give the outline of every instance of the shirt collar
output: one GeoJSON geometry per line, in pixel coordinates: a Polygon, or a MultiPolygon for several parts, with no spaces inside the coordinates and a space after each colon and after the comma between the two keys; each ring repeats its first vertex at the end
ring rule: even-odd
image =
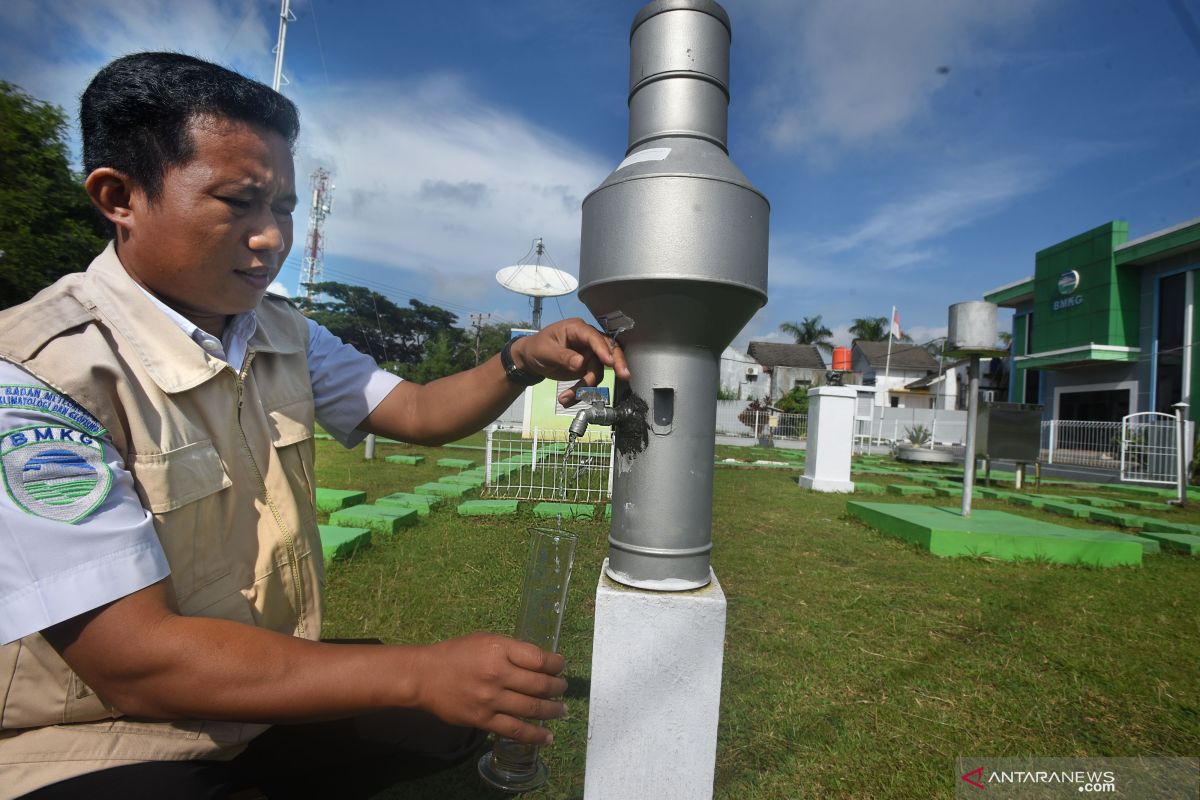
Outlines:
{"type": "Polygon", "coordinates": [[[220,339],[206,332],[137,283],[139,290],[170,320],[207,353],[226,362],[236,369],[240,369],[247,351],[248,344],[257,329],[257,317],[254,310],[235,315],[227,323],[220,339]]]}

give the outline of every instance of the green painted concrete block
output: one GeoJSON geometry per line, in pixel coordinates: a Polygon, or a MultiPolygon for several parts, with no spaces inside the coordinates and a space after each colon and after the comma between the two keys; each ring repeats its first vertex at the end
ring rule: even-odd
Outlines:
{"type": "Polygon", "coordinates": [[[395,533],[401,529],[416,524],[420,518],[416,509],[393,506],[360,505],[335,512],[330,518],[330,524],[343,527],[352,527],[367,528],[373,532],[390,535],[395,533]]]}
{"type": "Polygon", "coordinates": [[[847,511],[884,534],[913,543],[935,555],[947,557],[966,556],[984,556],[1006,560],[1040,559],[1056,563],[1074,564],[1080,563],[1098,566],[1135,565],[1142,563],[1143,545],[1127,534],[1071,528],[1000,511],[975,509],[970,517],[963,517],[958,509],[915,505],[878,503],[852,500],[847,503],[847,511]]]}
{"type": "Polygon", "coordinates": [[[414,493],[428,495],[437,495],[445,497],[461,497],[473,490],[467,485],[436,482],[423,484],[414,488],[414,493]]]}
{"type": "Polygon", "coordinates": [[[440,467],[459,469],[461,470],[472,469],[475,465],[475,461],[466,459],[448,458],[442,458],[437,460],[436,464],[440,467]]]}
{"type": "Polygon", "coordinates": [[[331,513],[352,506],[366,502],[366,492],[357,490],[347,490],[331,489],[318,487],[315,491],[315,501],[317,510],[326,513],[331,513]]]}
{"type": "Polygon", "coordinates": [[[1188,523],[1170,521],[1149,517],[1140,517],[1144,522],[1143,526],[1146,530],[1153,531],[1177,533],[1193,535],[1200,535],[1200,525],[1188,523]]]}
{"type": "Polygon", "coordinates": [[[1045,500],[1041,508],[1049,512],[1072,518],[1081,519],[1088,519],[1094,509],[1087,505],[1066,502],[1045,500]]]}
{"type": "Polygon", "coordinates": [[[1142,534],[1126,534],[1131,538],[1139,542],[1143,548],[1144,555],[1152,555],[1161,553],[1161,546],[1159,541],[1155,539],[1146,537],[1142,534]]]}
{"type": "Polygon", "coordinates": [[[439,483],[467,486],[471,488],[478,488],[484,485],[484,478],[472,476],[464,474],[445,476],[438,479],[439,483]]]}
{"type": "Polygon", "coordinates": [[[329,433],[318,432],[314,434],[314,438],[320,440],[331,440],[334,438],[329,433]]]}
{"type": "Polygon", "coordinates": [[[518,500],[470,500],[457,505],[457,513],[461,516],[495,516],[516,514],[518,507],[518,500]]]}
{"type": "Polygon", "coordinates": [[[887,493],[902,496],[934,496],[935,492],[931,487],[914,485],[896,484],[887,484],[887,493]]]}
{"type": "Polygon", "coordinates": [[[385,507],[398,507],[415,509],[421,517],[428,516],[431,510],[442,502],[444,498],[433,495],[422,495],[401,492],[388,495],[377,499],[375,505],[385,507]]]}
{"type": "Polygon", "coordinates": [[[1031,495],[1019,494],[1011,494],[1005,499],[1010,503],[1024,507],[1041,508],[1044,501],[1040,498],[1035,497],[1031,495]]]}
{"type": "Polygon", "coordinates": [[[1162,549],[1194,556],[1200,556],[1200,536],[1189,534],[1160,531],[1144,531],[1139,535],[1144,538],[1152,539],[1159,542],[1162,549]]]}
{"type": "Polygon", "coordinates": [[[1098,508],[1109,509],[1117,508],[1121,507],[1122,503],[1116,500],[1105,498],[1090,496],[1074,496],[1071,499],[1080,503],[1098,508]]]}
{"type": "Polygon", "coordinates": [[[1093,509],[1089,518],[1093,521],[1106,523],[1129,529],[1141,529],[1143,526],[1143,518],[1135,515],[1109,509],[1093,509]]]}
{"type": "Polygon", "coordinates": [[[384,460],[389,463],[408,465],[419,465],[425,461],[425,457],[417,455],[402,455],[398,454],[386,456],[384,460]]]}
{"type": "Polygon", "coordinates": [[[534,506],[533,512],[536,517],[545,518],[552,518],[561,514],[564,518],[590,519],[594,517],[595,509],[593,505],[589,504],[542,502],[534,506]]]}
{"type": "Polygon", "coordinates": [[[1123,505],[1141,510],[1162,511],[1172,508],[1166,504],[1165,500],[1123,499],[1123,505]]]}
{"type": "Polygon", "coordinates": [[[878,495],[885,494],[885,488],[880,484],[856,480],[854,483],[854,493],[878,495]]]}
{"type": "Polygon", "coordinates": [[[371,531],[365,528],[349,527],[343,527],[332,525],[319,525],[318,529],[323,551],[323,560],[327,567],[332,560],[347,558],[361,547],[369,546],[371,539],[371,531]]]}

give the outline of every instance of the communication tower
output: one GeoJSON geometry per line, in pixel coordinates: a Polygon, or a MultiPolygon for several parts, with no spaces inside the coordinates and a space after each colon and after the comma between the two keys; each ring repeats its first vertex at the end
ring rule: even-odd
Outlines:
{"type": "Polygon", "coordinates": [[[312,197],[302,266],[297,296],[302,296],[311,301],[313,292],[306,284],[321,282],[323,270],[323,259],[325,239],[323,227],[326,218],[332,211],[332,192],[335,187],[330,181],[330,173],[323,168],[317,168],[311,175],[312,197]]]}

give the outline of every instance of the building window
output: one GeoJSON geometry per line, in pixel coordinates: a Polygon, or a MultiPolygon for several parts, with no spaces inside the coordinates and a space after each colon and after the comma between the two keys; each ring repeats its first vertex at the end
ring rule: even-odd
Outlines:
{"type": "Polygon", "coordinates": [[[1028,355],[1034,352],[1032,343],[1033,333],[1033,321],[1034,315],[1032,311],[1025,315],[1024,323],[1025,327],[1024,334],[1023,350],[1022,355],[1028,355]]]}
{"type": "Polygon", "coordinates": [[[812,383],[812,381],[808,379],[795,379],[793,382],[793,388],[809,387],[812,383]]]}
{"type": "Polygon", "coordinates": [[[1040,402],[1040,371],[1032,369],[1026,369],[1024,372],[1024,392],[1023,403],[1036,404],[1040,402]]]}
{"type": "Polygon", "coordinates": [[[1059,420],[1113,422],[1117,422],[1130,413],[1129,400],[1130,392],[1124,388],[1119,390],[1094,390],[1070,392],[1064,391],[1059,395],[1059,407],[1057,416],[1059,420]]]}
{"type": "Polygon", "coordinates": [[[1183,337],[1186,302],[1186,272],[1160,278],[1159,285],[1156,361],[1155,366],[1155,411],[1173,413],[1172,405],[1181,401],[1182,395],[1184,342],[1183,337]]]}

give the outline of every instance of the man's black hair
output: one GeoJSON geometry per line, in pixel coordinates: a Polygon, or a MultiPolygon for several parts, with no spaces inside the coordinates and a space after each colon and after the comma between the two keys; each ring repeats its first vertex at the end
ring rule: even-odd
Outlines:
{"type": "Polygon", "coordinates": [[[278,133],[293,147],[299,131],[299,115],[294,103],[269,87],[223,67],[184,54],[165,52],[145,52],[120,57],[100,70],[82,95],[80,113],[85,175],[100,167],[110,167],[126,174],[154,201],[161,193],[163,177],[168,168],[188,162],[194,154],[194,143],[189,127],[194,118],[208,116],[254,124],[278,133]]]}

